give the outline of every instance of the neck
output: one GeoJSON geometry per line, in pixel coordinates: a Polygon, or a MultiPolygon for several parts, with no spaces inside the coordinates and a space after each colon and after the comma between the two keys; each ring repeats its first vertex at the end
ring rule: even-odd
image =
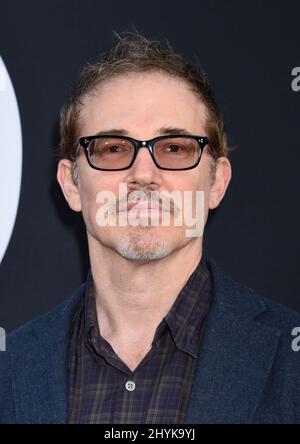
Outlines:
{"type": "Polygon", "coordinates": [[[171,308],[179,293],[197,266],[201,258],[202,250],[199,238],[180,249],[174,251],[162,259],[142,262],[125,259],[114,250],[104,246],[96,239],[88,235],[89,250],[90,254],[91,270],[95,287],[96,303],[100,332],[103,337],[107,339],[118,338],[125,343],[131,340],[152,340],[157,326],[171,308]]]}

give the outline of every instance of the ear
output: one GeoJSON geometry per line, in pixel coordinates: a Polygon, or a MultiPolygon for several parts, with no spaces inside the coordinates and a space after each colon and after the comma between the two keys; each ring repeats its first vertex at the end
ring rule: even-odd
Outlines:
{"type": "Polygon", "coordinates": [[[81,200],[79,191],[78,186],[74,183],[72,175],[72,162],[67,159],[63,159],[59,161],[57,172],[57,179],[59,183],[65,198],[67,201],[71,209],[77,212],[81,212],[81,200]]]}
{"type": "Polygon", "coordinates": [[[232,171],[230,162],[227,157],[222,156],[217,159],[216,169],[215,173],[214,182],[210,189],[209,198],[209,208],[212,209],[218,207],[224,196],[232,176],[232,171]]]}

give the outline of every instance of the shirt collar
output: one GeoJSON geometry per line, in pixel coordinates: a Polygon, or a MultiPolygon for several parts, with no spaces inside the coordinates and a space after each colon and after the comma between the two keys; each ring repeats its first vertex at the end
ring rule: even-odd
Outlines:
{"type": "MultiPolygon", "coordinates": [[[[157,327],[152,345],[157,342],[166,330],[167,325],[175,344],[179,349],[191,355],[196,358],[198,356],[200,335],[206,316],[208,312],[212,293],[211,288],[211,279],[210,272],[205,263],[203,255],[197,266],[178,295],[170,310],[157,327]]],[[[90,269],[87,276],[86,283],[84,311],[84,322],[85,340],[88,347],[91,344],[93,331],[99,333],[93,277],[90,269]]]]}
{"type": "Polygon", "coordinates": [[[99,331],[96,304],[94,283],[91,271],[91,269],[89,269],[87,276],[86,282],[84,310],[84,331],[85,341],[88,346],[90,346],[92,338],[92,333],[94,329],[99,331]]]}
{"type": "Polygon", "coordinates": [[[167,323],[171,332],[174,341],[177,347],[183,351],[190,354],[196,358],[198,354],[199,350],[200,334],[208,312],[212,293],[211,288],[211,279],[210,272],[205,263],[203,256],[195,269],[178,295],[172,307],[164,319],[167,323]]]}

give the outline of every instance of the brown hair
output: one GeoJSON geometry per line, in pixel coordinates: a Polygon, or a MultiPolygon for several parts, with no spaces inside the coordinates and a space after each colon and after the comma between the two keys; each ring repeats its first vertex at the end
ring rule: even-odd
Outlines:
{"type": "Polygon", "coordinates": [[[228,147],[223,118],[219,110],[207,76],[199,66],[187,62],[181,55],[176,53],[167,40],[163,42],[155,40],[150,40],[136,31],[125,31],[119,34],[112,31],[119,41],[108,52],[102,53],[95,63],[89,64],[83,69],[70,97],[61,110],[60,119],[60,142],[56,155],[59,160],[65,158],[74,161],[79,134],[79,123],[80,111],[85,97],[94,91],[96,87],[113,78],[129,73],[136,73],[156,71],[184,80],[199,97],[206,108],[206,129],[209,140],[208,152],[214,160],[221,156],[228,156],[229,151],[234,148],[228,147]]]}

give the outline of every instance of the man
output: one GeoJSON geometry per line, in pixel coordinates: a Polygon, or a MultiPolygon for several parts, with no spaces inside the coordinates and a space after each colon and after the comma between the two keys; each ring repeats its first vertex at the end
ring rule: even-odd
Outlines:
{"type": "Polygon", "coordinates": [[[224,126],[206,76],[197,68],[187,63],[167,45],[151,41],[138,34],[128,33],[96,63],[85,68],[70,100],[61,112],[61,137],[57,178],[70,209],[82,213],[86,227],[91,267],[86,280],[69,299],[49,313],[19,328],[7,338],[7,352],[1,354],[0,422],[35,423],[263,423],[300,422],[300,355],[292,345],[292,330],[300,324],[300,316],[286,307],[273,303],[231,279],[214,261],[206,259],[203,254],[203,229],[210,211],[220,204],[232,177],[224,126]],[[196,212],[196,230],[189,222],[196,212]],[[189,215],[176,224],[182,214],[189,215]]]}

